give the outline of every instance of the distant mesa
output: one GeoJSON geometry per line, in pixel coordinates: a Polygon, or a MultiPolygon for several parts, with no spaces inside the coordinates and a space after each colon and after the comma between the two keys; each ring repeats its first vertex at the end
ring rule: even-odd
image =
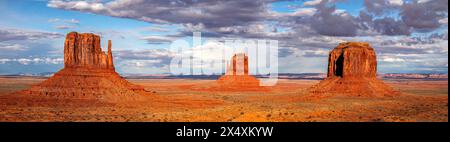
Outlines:
{"type": "Polygon", "coordinates": [[[355,96],[380,97],[391,96],[398,94],[397,92],[377,78],[377,63],[375,51],[368,43],[358,42],[348,42],[340,44],[331,51],[329,55],[327,78],[311,88],[310,91],[313,94],[341,94],[355,96]]]}
{"type": "Polygon", "coordinates": [[[115,70],[111,48],[112,44],[110,39],[108,42],[108,51],[103,53],[100,43],[100,36],[89,33],[82,33],[72,32],[67,34],[64,46],[64,68],[42,83],[34,86],[30,90],[21,91],[28,95],[43,97],[76,99],[89,99],[102,100],[108,102],[113,102],[139,99],[142,95],[147,93],[142,86],[135,85],[130,83],[120,76],[115,70]]]}

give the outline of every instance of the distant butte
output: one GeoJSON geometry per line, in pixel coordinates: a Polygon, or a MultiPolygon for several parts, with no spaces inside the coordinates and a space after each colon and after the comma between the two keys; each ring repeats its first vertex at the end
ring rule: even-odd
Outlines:
{"type": "Polygon", "coordinates": [[[235,54],[232,58],[229,66],[226,73],[217,80],[217,86],[212,88],[214,88],[219,90],[230,91],[264,91],[267,89],[265,88],[260,86],[260,81],[255,77],[251,75],[249,75],[249,70],[248,65],[249,63],[248,56],[243,53],[238,53],[240,54],[235,54]]]}
{"type": "Polygon", "coordinates": [[[393,96],[397,94],[397,92],[377,78],[377,63],[375,51],[368,43],[360,42],[348,42],[340,44],[331,51],[329,55],[327,78],[311,88],[310,91],[313,94],[327,94],[331,95],[336,94],[341,94],[353,96],[382,97],[389,96],[393,96]]]}
{"type": "Polygon", "coordinates": [[[52,77],[37,85],[33,86],[29,89],[21,92],[24,94],[32,96],[56,98],[94,100],[100,100],[108,102],[114,102],[139,99],[143,94],[147,94],[143,87],[136,85],[130,83],[119,75],[115,70],[111,48],[112,44],[110,39],[108,42],[108,50],[106,53],[102,51],[100,44],[100,36],[89,33],[82,33],[72,32],[67,34],[64,46],[64,68],[58,72],[52,77]]]}

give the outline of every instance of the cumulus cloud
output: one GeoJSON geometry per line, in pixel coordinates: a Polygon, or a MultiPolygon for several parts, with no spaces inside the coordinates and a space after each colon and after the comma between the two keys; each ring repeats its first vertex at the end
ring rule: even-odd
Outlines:
{"type": "MultiPolygon", "coordinates": [[[[258,27],[261,23],[274,22],[275,26],[288,25],[288,28],[296,28],[300,25],[306,25],[315,32],[320,35],[333,36],[355,36],[371,34],[392,35],[408,35],[415,31],[428,31],[433,30],[447,23],[445,19],[448,14],[448,1],[442,0],[431,1],[417,0],[408,1],[400,0],[364,0],[365,12],[355,16],[334,7],[337,2],[348,2],[345,0],[310,0],[303,3],[304,6],[299,8],[292,13],[278,13],[271,10],[269,5],[274,2],[283,0],[242,0],[236,1],[202,0],[195,1],[185,0],[157,0],[149,1],[139,0],[133,1],[123,0],[101,1],[73,1],[51,0],[47,5],[54,8],[86,12],[117,17],[133,19],[152,23],[171,24],[179,24],[183,25],[185,34],[194,31],[201,31],[205,33],[204,36],[210,36],[215,37],[227,35],[247,37],[267,37],[268,32],[260,33],[255,34],[254,29],[258,27]],[[390,17],[393,13],[399,13],[400,18],[390,17]]],[[[277,29],[272,27],[267,26],[264,28],[273,29],[277,29]]],[[[291,30],[297,32],[306,32],[304,31],[291,30]]]]}
{"type": "Polygon", "coordinates": [[[373,28],[377,31],[385,35],[410,35],[411,33],[411,28],[404,23],[404,22],[400,20],[396,20],[392,18],[388,17],[385,18],[373,20],[374,27],[373,28]]]}
{"type": "Polygon", "coordinates": [[[403,1],[401,0],[364,0],[364,4],[366,8],[366,10],[378,16],[382,15],[388,12],[391,12],[399,8],[403,5],[403,1]]]}
{"type": "Polygon", "coordinates": [[[448,17],[448,1],[446,0],[432,0],[434,1],[420,2],[414,1],[410,3],[406,3],[402,8],[403,8],[401,13],[402,19],[405,23],[407,25],[418,30],[423,30],[428,31],[433,30],[439,28],[442,24],[438,21],[445,17],[449,18],[448,17]]]}
{"type": "Polygon", "coordinates": [[[196,1],[186,0],[157,0],[151,1],[137,0],[133,1],[123,0],[118,0],[105,2],[97,1],[73,1],[51,0],[46,4],[50,7],[71,10],[81,11],[117,17],[130,18],[148,22],[161,23],[166,23],[166,22],[182,24],[197,24],[201,23],[208,27],[219,27],[237,25],[241,25],[246,23],[263,19],[267,13],[267,2],[272,2],[275,0],[264,0],[260,1],[250,0],[228,1],[212,0],[200,0],[196,1]]]}
{"type": "Polygon", "coordinates": [[[353,17],[349,15],[345,15],[337,13],[336,14],[337,11],[334,5],[332,6],[328,6],[329,3],[328,0],[323,0],[321,3],[316,6],[317,12],[317,13],[312,16],[310,26],[320,34],[322,35],[333,36],[356,36],[357,30],[358,29],[353,17]]]}
{"type": "MultiPolygon", "coordinates": [[[[293,56],[317,58],[326,58],[326,52],[341,42],[350,41],[359,41],[370,42],[378,53],[382,53],[379,61],[392,64],[404,61],[418,61],[414,64],[409,64],[404,66],[417,66],[421,63],[426,65],[425,59],[421,58],[395,56],[391,54],[409,55],[413,54],[438,56],[444,58],[448,58],[448,31],[443,33],[439,29],[448,27],[448,0],[364,0],[364,6],[358,15],[335,7],[337,3],[349,1],[343,0],[308,0],[291,12],[286,13],[271,11],[270,4],[279,0],[243,0],[235,1],[201,0],[194,1],[188,0],[155,0],[151,1],[139,0],[130,1],[126,0],[96,1],[72,1],[52,0],[47,3],[49,7],[138,20],[161,25],[180,25],[179,33],[163,36],[140,36],[140,39],[152,44],[167,43],[178,37],[192,36],[192,31],[201,31],[203,37],[216,38],[228,37],[251,39],[258,38],[280,40],[280,56],[288,58],[293,56]],[[415,33],[426,33],[419,36],[415,33]]],[[[119,51],[117,58],[141,61],[134,66],[142,66],[167,63],[170,57],[158,51],[119,51]]],[[[150,31],[167,32],[167,28],[155,27],[147,29],[150,31]]]]}
{"type": "Polygon", "coordinates": [[[86,11],[101,11],[106,9],[103,4],[99,3],[83,1],[65,1],[57,0],[53,0],[48,3],[49,8],[50,7],[64,7],[68,9],[74,9],[86,11]]]}

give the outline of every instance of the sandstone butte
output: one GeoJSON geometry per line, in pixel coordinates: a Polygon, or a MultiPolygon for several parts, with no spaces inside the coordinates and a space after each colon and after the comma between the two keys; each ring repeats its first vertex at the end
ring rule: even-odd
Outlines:
{"type": "Polygon", "coordinates": [[[260,81],[255,77],[251,75],[249,75],[249,70],[248,66],[249,62],[248,57],[243,53],[238,53],[240,54],[236,54],[231,58],[229,67],[227,69],[226,73],[217,80],[217,86],[212,88],[215,89],[227,91],[263,91],[267,90],[263,87],[260,87],[260,81]]]}
{"type": "Polygon", "coordinates": [[[398,94],[398,92],[393,90],[390,86],[386,85],[383,81],[377,79],[377,65],[376,54],[373,48],[368,43],[358,42],[347,42],[340,44],[331,51],[329,55],[327,78],[310,88],[310,93],[314,95],[330,95],[337,94],[353,96],[374,97],[381,97],[394,96],[398,94]]]}
{"type": "Polygon", "coordinates": [[[110,39],[108,42],[108,50],[105,54],[100,45],[100,36],[89,33],[82,33],[72,32],[67,34],[64,46],[64,68],[48,79],[37,85],[32,86],[30,89],[22,91],[23,94],[40,98],[44,98],[48,97],[52,98],[69,99],[94,100],[99,100],[107,102],[114,102],[140,99],[145,94],[147,94],[143,87],[132,84],[120,76],[115,70],[111,48],[112,44],[110,39]]]}

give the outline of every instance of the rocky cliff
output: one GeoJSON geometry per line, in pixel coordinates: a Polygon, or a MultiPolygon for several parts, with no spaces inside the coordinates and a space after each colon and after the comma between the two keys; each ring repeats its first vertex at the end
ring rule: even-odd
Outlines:
{"type": "Polygon", "coordinates": [[[382,81],[377,79],[377,63],[375,51],[368,43],[356,42],[348,42],[346,43],[341,43],[330,52],[329,58],[327,78],[319,83],[310,88],[310,92],[315,95],[319,94],[334,95],[338,94],[354,96],[380,97],[389,96],[394,96],[398,93],[382,81]]]}
{"type": "Polygon", "coordinates": [[[327,78],[338,77],[346,78],[351,77],[359,77],[376,78],[377,65],[376,56],[374,49],[367,43],[353,42],[348,42],[346,43],[342,43],[332,50],[329,55],[328,71],[327,78]]]}
{"type": "Polygon", "coordinates": [[[148,94],[141,86],[130,83],[115,72],[111,48],[111,40],[108,41],[108,52],[106,53],[102,51],[100,44],[100,36],[89,33],[80,34],[76,32],[72,32],[67,34],[64,46],[64,61],[65,67],[48,79],[41,83],[33,86],[29,89],[21,92],[24,94],[41,98],[75,99],[90,100],[97,100],[109,102],[118,102],[130,100],[139,100],[143,94],[148,94]]]}
{"type": "Polygon", "coordinates": [[[100,36],[89,33],[80,34],[76,32],[72,32],[66,35],[66,40],[64,46],[64,59],[65,59],[64,63],[66,68],[99,68],[110,69],[114,70],[113,60],[111,48],[111,40],[108,41],[108,53],[103,52],[100,43],[100,36]]]}

